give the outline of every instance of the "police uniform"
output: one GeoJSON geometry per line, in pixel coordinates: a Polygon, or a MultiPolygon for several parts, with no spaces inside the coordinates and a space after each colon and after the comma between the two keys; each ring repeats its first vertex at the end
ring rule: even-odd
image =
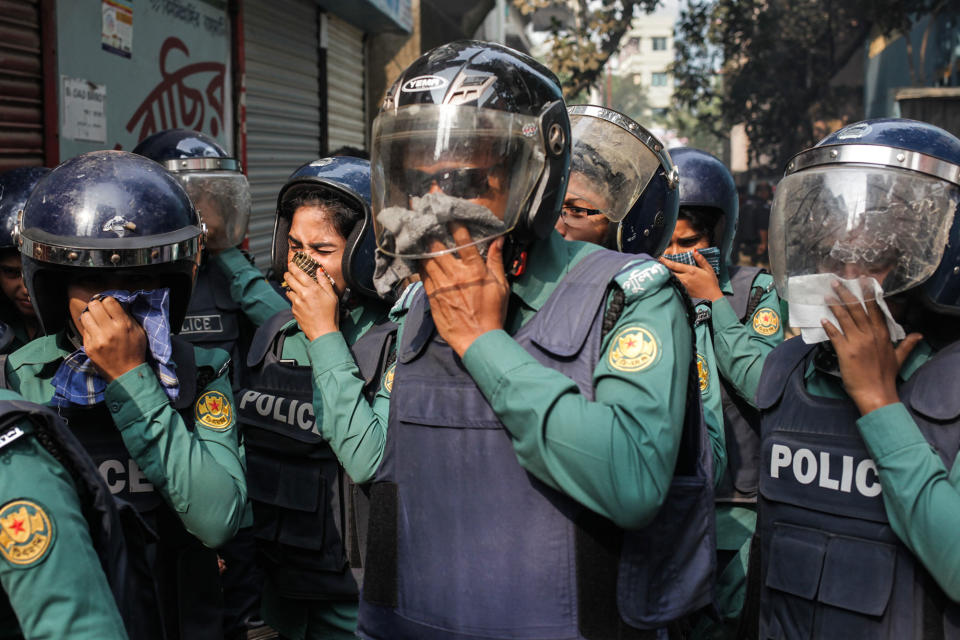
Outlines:
{"type": "Polygon", "coordinates": [[[163,638],[163,626],[158,617],[158,603],[152,579],[147,567],[144,543],[148,533],[127,505],[115,505],[92,462],[52,411],[27,403],[11,391],[1,390],[0,405],[5,424],[0,429],[0,579],[0,638],[68,637],[73,638],[163,638]]]}
{"type": "Polygon", "coordinates": [[[289,301],[267,282],[263,275],[243,254],[239,249],[231,248],[209,257],[210,267],[219,270],[218,282],[225,280],[230,299],[236,304],[240,304],[240,312],[256,327],[260,327],[279,312],[289,309],[290,305],[289,301]]]}
{"type": "MultiPolygon", "coordinates": [[[[620,559],[618,527],[635,529],[650,524],[665,498],[673,476],[686,403],[692,336],[679,328],[689,321],[665,266],[605,252],[597,262],[567,281],[571,268],[600,248],[580,242],[566,242],[555,231],[531,250],[526,272],[513,281],[505,331],[484,333],[462,358],[447,361],[447,376],[423,378],[413,368],[435,361],[424,294],[418,285],[408,290],[392,314],[400,324],[396,365],[388,369],[372,408],[361,395],[363,382],[342,337],[335,333],[316,338],[309,347],[317,394],[332,411],[323,415],[322,431],[352,478],[360,483],[373,479],[370,534],[358,631],[365,638],[524,637],[534,631],[555,638],[605,637],[607,633],[641,634],[618,620],[617,615],[639,625],[648,601],[638,595],[647,586],[665,616],[677,593],[652,583],[625,550],[621,566],[625,589],[619,592],[607,582],[620,559]],[[610,278],[626,297],[622,313],[601,341],[586,339],[606,298],[606,287],[590,281],[610,266],[609,255],[619,261],[610,278]],[[517,344],[521,338],[534,340],[548,352],[577,353],[585,340],[594,359],[575,379],[542,365],[534,346],[517,344]],[[549,302],[558,287],[582,297],[584,289],[563,287],[584,278],[596,302],[568,326],[560,318],[571,313],[549,302]],[[599,556],[584,532],[575,545],[568,535],[574,520],[618,549],[599,556]],[[457,439],[441,452],[431,434],[457,439]],[[559,505],[556,512],[540,503],[544,494],[559,505]],[[427,463],[414,460],[419,451],[427,463]]],[[[700,518],[711,522],[712,491],[682,496],[694,515],[685,523],[695,529],[700,518]]],[[[694,533],[702,544],[700,561],[712,559],[712,533],[694,533]]],[[[671,531],[672,543],[685,548],[672,526],[646,528],[671,531]]],[[[670,587],[690,587],[679,577],[670,587]]]]}

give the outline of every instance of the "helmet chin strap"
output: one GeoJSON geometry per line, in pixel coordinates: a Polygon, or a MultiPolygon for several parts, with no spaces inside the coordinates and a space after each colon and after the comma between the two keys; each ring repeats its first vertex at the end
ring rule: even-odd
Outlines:
{"type": "Polygon", "coordinates": [[[528,253],[529,242],[522,240],[511,234],[505,238],[503,249],[503,259],[505,272],[509,280],[518,277],[524,273],[526,269],[528,253]]]}

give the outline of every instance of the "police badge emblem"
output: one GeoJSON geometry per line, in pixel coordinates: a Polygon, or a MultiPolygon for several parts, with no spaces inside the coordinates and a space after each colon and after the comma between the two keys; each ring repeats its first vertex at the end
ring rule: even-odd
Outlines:
{"type": "Polygon", "coordinates": [[[53,537],[52,523],[44,510],[35,502],[19,499],[7,503],[0,508],[0,554],[10,563],[19,566],[27,566],[41,561],[45,556],[52,545],[53,537]]]}
{"type": "Polygon", "coordinates": [[[704,356],[698,353],[697,356],[697,368],[699,383],[699,388],[701,392],[706,391],[709,381],[709,371],[704,356]]]}
{"type": "Polygon", "coordinates": [[[392,390],[394,379],[396,365],[395,363],[385,372],[383,380],[383,386],[385,390],[388,394],[392,392],[392,390]]]}
{"type": "Polygon", "coordinates": [[[766,307],[760,309],[754,314],[752,324],[754,331],[763,336],[771,336],[779,330],[779,316],[777,312],[770,308],[766,307]]]}
{"type": "Polygon", "coordinates": [[[221,431],[227,429],[233,424],[234,418],[231,404],[224,394],[218,391],[207,391],[197,401],[195,407],[195,419],[198,424],[211,429],[221,431]]]}
{"type": "Polygon", "coordinates": [[[628,372],[640,371],[648,367],[657,360],[660,350],[658,341],[654,335],[645,328],[635,326],[622,329],[613,339],[611,343],[608,360],[611,367],[618,370],[628,372]]]}

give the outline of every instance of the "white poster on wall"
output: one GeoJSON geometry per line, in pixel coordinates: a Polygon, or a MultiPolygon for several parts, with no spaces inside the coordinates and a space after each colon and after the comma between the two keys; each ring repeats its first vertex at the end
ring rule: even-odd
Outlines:
{"type": "Polygon", "coordinates": [[[105,143],[107,135],[106,118],[106,85],[93,83],[83,79],[61,76],[62,92],[62,111],[61,132],[64,137],[76,140],[105,143]]]}

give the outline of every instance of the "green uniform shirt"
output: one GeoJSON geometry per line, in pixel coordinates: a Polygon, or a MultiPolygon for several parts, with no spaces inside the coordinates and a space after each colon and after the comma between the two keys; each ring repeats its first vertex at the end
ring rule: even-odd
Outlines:
{"type": "MultiPolygon", "coordinates": [[[[153,371],[144,363],[107,384],[105,401],[128,452],[154,487],[177,513],[187,530],[209,547],[217,547],[231,539],[236,532],[242,518],[247,495],[242,450],[236,433],[233,396],[226,365],[229,359],[223,350],[194,347],[197,368],[208,366],[220,374],[204,388],[197,390],[194,429],[188,429],[181,416],[173,407],[153,371]],[[200,404],[208,393],[215,398],[225,397],[224,407],[219,407],[221,422],[207,419],[200,404]]],[[[7,362],[7,376],[10,386],[29,400],[41,404],[49,404],[55,391],[50,381],[62,361],[74,348],[61,333],[36,339],[10,356],[7,362]]]]}
{"type": "Polygon", "coordinates": [[[258,327],[263,325],[267,320],[279,312],[290,308],[290,302],[267,282],[260,271],[236,248],[230,248],[210,258],[210,262],[225,273],[229,277],[231,298],[238,304],[251,323],[258,327]]]}
{"type": "MultiPolygon", "coordinates": [[[[670,273],[662,264],[647,264],[616,278],[627,299],[618,322],[603,340],[601,358],[594,369],[595,402],[586,401],[572,380],[538,362],[510,337],[539,310],[571,267],[599,246],[567,241],[555,232],[531,247],[526,272],[512,282],[505,330],[490,331],[477,339],[463,356],[464,365],[512,437],[519,464],[544,482],[625,528],[640,528],[654,517],[670,487],[683,423],[692,338],[680,295],[668,284],[670,273]],[[650,357],[630,357],[636,340],[655,346],[650,357]]],[[[310,343],[316,393],[332,413],[324,413],[322,431],[350,475],[357,483],[371,480],[384,452],[393,369],[388,369],[372,408],[362,396],[363,381],[341,335],[327,334],[310,343]]],[[[402,324],[404,307],[410,297],[409,288],[391,315],[402,324]]]]}
{"type": "MultiPolygon", "coordinates": [[[[857,420],[857,427],[876,465],[887,515],[894,532],[914,554],[951,599],[960,601],[960,554],[955,547],[957,533],[960,529],[960,466],[954,460],[949,470],[945,467],[940,457],[931,447],[902,403],[894,403],[871,412],[857,420]]],[[[811,366],[806,373],[807,390],[812,394],[832,398],[847,398],[840,379],[817,370],[811,366]]],[[[900,381],[905,381],[934,354],[929,343],[921,342],[914,349],[899,372],[900,381]]]]}
{"type": "MultiPolygon", "coordinates": [[[[124,640],[127,636],[106,577],[93,547],[87,522],[82,513],[75,486],[70,474],[32,437],[33,427],[29,421],[24,420],[18,424],[25,434],[0,450],[0,581],[9,603],[0,596],[0,637],[17,637],[18,628],[27,639],[124,640]],[[26,556],[15,557],[16,551],[28,549],[26,556]],[[26,532],[27,539],[18,540],[26,532]]],[[[12,391],[0,390],[0,400],[15,400],[20,398],[12,391]]]]}

